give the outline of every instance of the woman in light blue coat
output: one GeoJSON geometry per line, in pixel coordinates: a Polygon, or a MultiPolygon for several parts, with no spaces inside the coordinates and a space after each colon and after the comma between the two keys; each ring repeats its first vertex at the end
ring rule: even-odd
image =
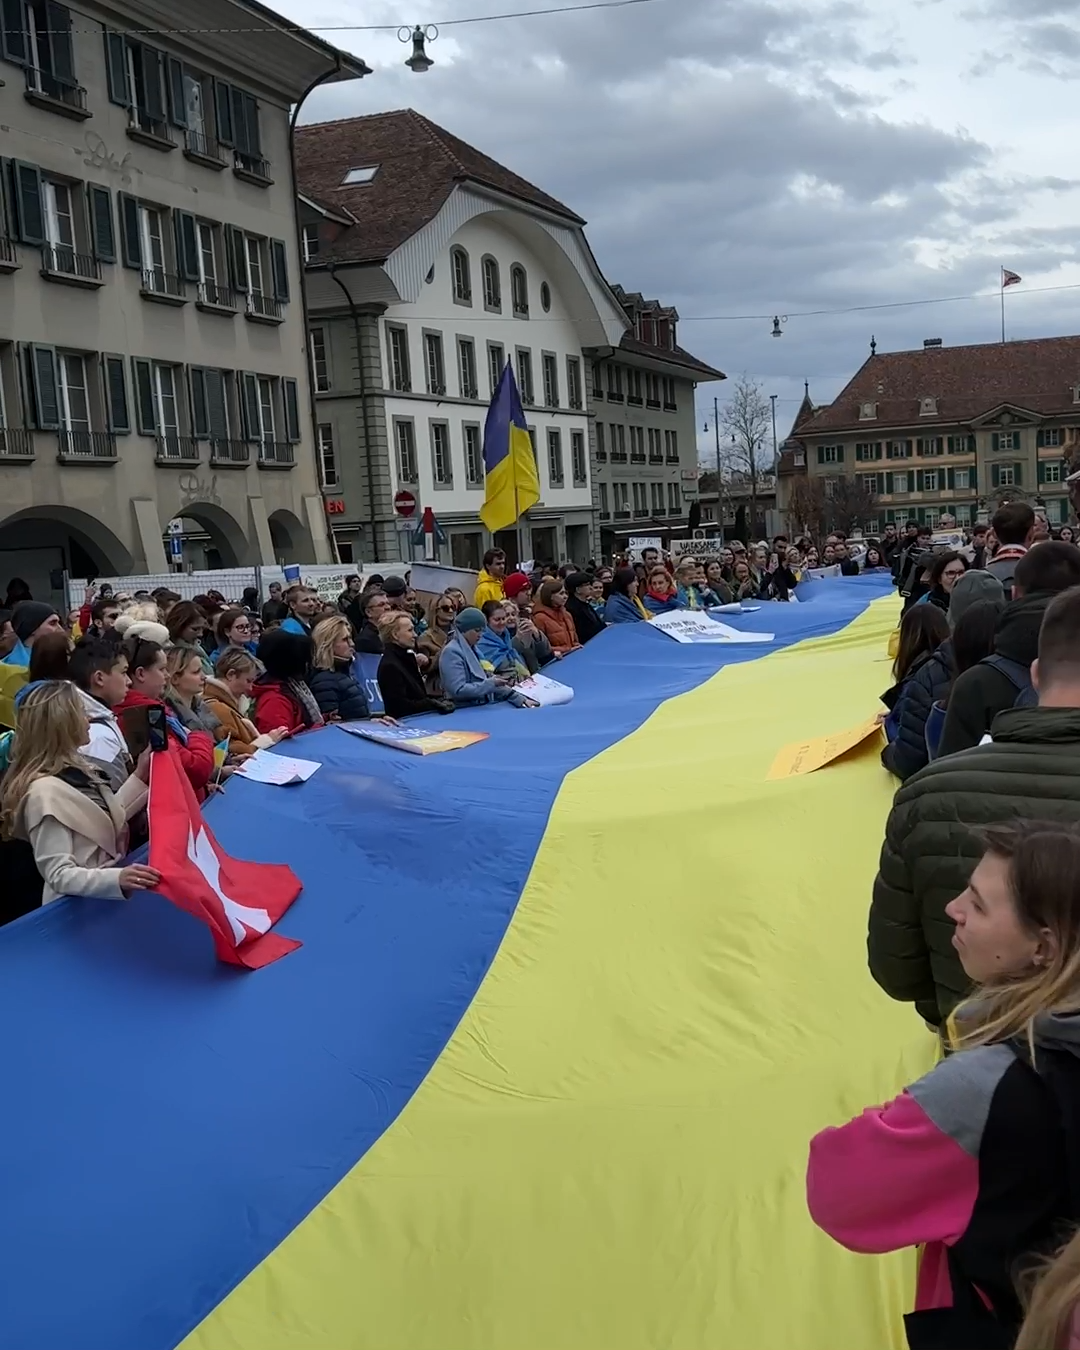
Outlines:
{"type": "Polygon", "coordinates": [[[485,672],[474,649],[487,629],[487,622],[481,610],[469,606],[456,617],[453,636],[445,643],[439,658],[439,678],[444,694],[460,706],[509,700],[517,706],[527,706],[532,702],[516,691],[502,678],[485,672]]]}

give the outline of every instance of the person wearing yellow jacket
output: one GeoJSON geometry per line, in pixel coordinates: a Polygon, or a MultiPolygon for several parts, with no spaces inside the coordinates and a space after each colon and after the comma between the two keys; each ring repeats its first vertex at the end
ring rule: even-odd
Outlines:
{"type": "Polygon", "coordinates": [[[504,551],[492,549],[485,553],[483,559],[483,569],[478,573],[477,585],[473,601],[473,607],[482,609],[483,604],[492,600],[501,601],[505,599],[504,582],[506,571],[506,559],[504,551]]]}

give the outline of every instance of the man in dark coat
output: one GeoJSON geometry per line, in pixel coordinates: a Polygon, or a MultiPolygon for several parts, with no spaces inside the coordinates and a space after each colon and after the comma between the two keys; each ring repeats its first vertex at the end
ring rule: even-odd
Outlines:
{"type": "Polygon", "coordinates": [[[968,982],[952,941],[955,929],[944,907],[966,888],[971,873],[983,853],[978,827],[1020,819],[1080,825],[1080,588],[1057,596],[1047,607],[1032,675],[1039,697],[1038,706],[1006,709],[994,719],[992,742],[931,763],[898,791],[889,817],[869,917],[868,956],[871,975],[892,998],[913,1003],[927,1022],[939,1027],[968,990],[968,982]]]}
{"type": "Polygon", "coordinates": [[[978,745],[999,712],[1012,707],[1029,686],[1029,670],[1037,653],[1039,632],[1044,613],[1054,596],[1073,586],[1080,585],[1080,551],[1072,545],[1054,542],[1039,544],[1018,560],[1012,582],[1013,600],[1004,609],[996,629],[993,654],[958,677],[953,688],[939,748],[941,757],[978,745]]]}

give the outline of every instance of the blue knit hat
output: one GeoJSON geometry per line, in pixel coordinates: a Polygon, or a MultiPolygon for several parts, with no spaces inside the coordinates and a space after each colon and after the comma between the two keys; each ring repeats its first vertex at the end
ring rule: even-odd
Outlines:
{"type": "Polygon", "coordinates": [[[474,607],[467,607],[456,616],[455,625],[459,632],[477,631],[486,628],[487,622],[481,610],[474,607]]]}

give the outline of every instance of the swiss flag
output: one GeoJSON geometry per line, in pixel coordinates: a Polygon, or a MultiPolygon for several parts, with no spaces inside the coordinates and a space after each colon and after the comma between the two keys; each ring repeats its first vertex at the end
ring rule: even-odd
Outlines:
{"type": "Polygon", "coordinates": [[[287,866],[235,860],[221,848],[203,819],[190,782],[170,753],[152,755],[149,807],[150,840],[149,865],[159,871],[162,878],[156,890],[173,903],[209,925],[219,960],[257,970],[303,945],[298,941],[268,931],[298,896],[303,884],[287,866]]]}

